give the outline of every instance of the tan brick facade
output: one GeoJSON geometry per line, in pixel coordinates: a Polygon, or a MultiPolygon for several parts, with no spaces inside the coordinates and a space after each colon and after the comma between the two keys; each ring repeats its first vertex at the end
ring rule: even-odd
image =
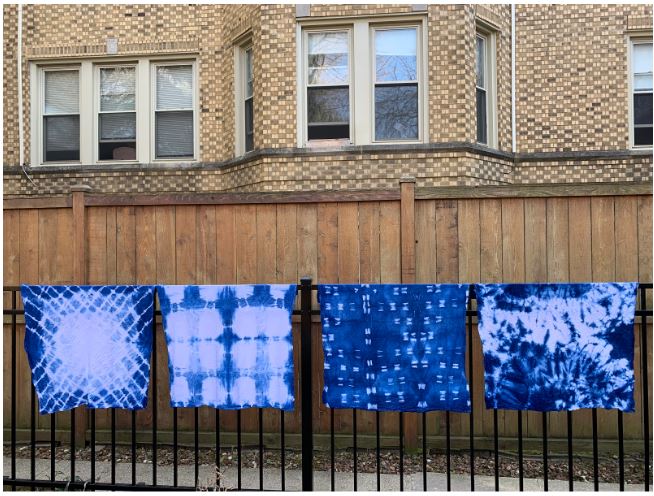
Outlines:
{"type": "Polygon", "coordinates": [[[19,168],[17,66],[17,6],[3,6],[4,44],[4,192],[6,196],[66,193],[72,183],[88,183],[98,192],[273,191],[395,187],[401,174],[415,175],[420,186],[652,180],[651,154],[629,152],[627,45],[629,33],[651,31],[652,7],[645,5],[599,5],[516,6],[516,93],[517,155],[511,154],[511,7],[507,5],[310,5],[308,18],[375,16],[412,14],[425,16],[427,24],[428,95],[428,144],[375,149],[375,145],[314,152],[297,148],[297,102],[296,31],[299,23],[308,17],[293,5],[23,5],[22,6],[24,155],[30,181],[19,168]],[[196,54],[199,73],[199,162],[192,164],[117,166],[30,167],[30,64],[45,60],[75,60],[106,55],[106,39],[118,39],[118,55],[156,55],[196,54]],[[496,32],[498,153],[492,153],[475,146],[475,25],[480,20],[496,32]],[[255,152],[244,159],[235,158],[235,85],[234,60],[237,43],[249,37],[253,43],[255,152]],[[607,152],[587,156],[579,152],[607,152]]]}

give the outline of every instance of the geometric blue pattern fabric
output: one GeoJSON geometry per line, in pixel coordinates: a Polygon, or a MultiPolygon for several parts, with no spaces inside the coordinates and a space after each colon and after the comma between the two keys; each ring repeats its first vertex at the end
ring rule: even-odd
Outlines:
{"type": "Polygon", "coordinates": [[[39,401],[39,412],[43,414],[67,410],[82,405],[92,408],[110,408],[142,409],[146,406],[149,380],[154,302],[154,286],[61,286],[21,285],[21,292],[24,304],[26,333],[24,344],[32,374],[32,379],[39,401]]]}
{"type": "Polygon", "coordinates": [[[485,395],[487,408],[546,411],[573,410],[584,408],[617,409],[626,412],[634,412],[634,374],[633,369],[634,347],[634,323],[637,283],[589,283],[585,284],[477,284],[475,288],[478,305],[479,329],[484,356],[485,374],[485,395]]]}
{"type": "Polygon", "coordinates": [[[324,360],[324,377],[323,402],[328,407],[388,411],[423,412],[434,410],[470,412],[470,397],[465,374],[466,316],[469,286],[449,284],[436,285],[365,284],[361,285],[318,285],[318,295],[321,311],[324,360]]]}
{"type": "Polygon", "coordinates": [[[157,286],[163,319],[169,358],[171,405],[175,407],[192,407],[205,405],[223,409],[239,409],[253,407],[268,407],[289,410],[294,409],[294,368],[291,317],[296,294],[296,285],[157,286]]]}

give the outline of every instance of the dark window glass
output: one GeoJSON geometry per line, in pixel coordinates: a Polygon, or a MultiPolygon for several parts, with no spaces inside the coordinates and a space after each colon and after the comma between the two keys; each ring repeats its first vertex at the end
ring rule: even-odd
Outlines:
{"type": "Polygon", "coordinates": [[[645,127],[638,127],[634,129],[634,145],[653,145],[653,129],[650,125],[645,127]]]}
{"type": "Polygon", "coordinates": [[[174,111],[172,112],[157,112],[155,115],[155,150],[157,158],[187,158],[193,156],[193,111],[174,111]]]}
{"type": "Polygon", "coordinates": [[[331,87],[315,88],[311,87],[307,89],[308,125],[308,139],[334,139],[349,138],[349,87],[331,87]]]}
{"type": "Polygon", "coordinates": [[[254,136],[253,113],[253,98],[248,98],[250,99],[245,100],[245,150],[250,151],[254,149],[254,136]]]}
{"type": "Polygon", "coordinates": [[[652,104],[652,93],[634,94],[634,125],[644,124],[647,125],[647,124],[651,125],[653,121],[652,104]]]}
{"type": "Polygon", "coordinates": [[[485,91],[477,88],[476,93],[477,126],[477,141],[486,145],[487,141],[487,107],[486,98],[487,96],[485,91]]]}
{"type": "Polygon", "coordinates": [[[379,141],[394,140],[414,140],[418,138],[418,87],[416,83],[407,85],[384,85],[375,87],[375,139],[379,141]]]}
{"type": "Polygon", "coordinates": [[[45,161],[67,161],[80,159],[80,134],[79,115],[73,116],[54,116],[44,117],[44,151],[45,161]]]}

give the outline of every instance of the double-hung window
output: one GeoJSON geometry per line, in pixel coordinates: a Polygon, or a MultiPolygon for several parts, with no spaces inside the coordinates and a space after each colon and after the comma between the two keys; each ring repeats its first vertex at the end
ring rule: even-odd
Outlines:
{"type": "Polygon", "coordinates": [[[419,93],[417,43],[417,27],[407,28],[374,28],[374,52],[375,56],[374,87],[374,141],[416,141],[419,136],[419,93]]]}
{"type": "Polygon", "coordinates": [[[631,98],[632,122],[632,142],[634,147],[651,147],[653,142],[653,111],[652,106],[653,102],[652,59],[652,41],[633,39],[631,45],[631,82],[632,94],[631,98]]]}
{"type": "Polygon", "coordinates": [[[427,135],[427,113],[425,109],[426,73],[424,16],[407,16],[401,17],[385,16],[376,18],[345,19],[335,25],[334,21],[312,20],[303,22],[298,31],[298,41],[301,45],[298,55],[299,76],[298,81],[298,146],[324,146],[348,144],[362,145],[379,143],[422,142],[427,135]]]}
{"type": "Polygon", "coordinates": [[[162,57],[147,58],[143,57],[109,57],[97,60],[84,60],[64,66],[56,63],[34,63],[29,67],[32,92],[31,141],[31,160],[34,165],[56,163],[104,164],[134,162],[147,163],[166,160],[197,160],[197,89],[195,60],[188,58],[167,60],[162,57]]]}
{"type": "Polygon", "coordinates": [[[155,96],[154,100],[155,140],[155,159],[185,159],[192,158],[194,154],[194,87],[193,66],[189,64],[156,64],[155,69],[155,96]]]}
{"type": "Polygon", "coordinates": [[[136,66],[127,66],[99,67],[98,138],[98,160],[136,160],[136,66]]]}
{"type": "Polygon", "coordinates": [[[235,126],[235,149],[236,155],[241,155],[247,152],[254,150],[254,86],[253,47],[251,39],[245,42],[236,47],[235,52],[235,103],[236,107],[235,126]]]}
{"type": "Polygon", "coordinates": [[[496,105],[495,50],[495,34],[490,31],[478,29],[476,35],[475,77],[476,83],[476,141],[481,144],[493,147],[497,146],[496,105]]]}
{"type": "Polygon", "coordinates": [[[49,69],[42,72],[42,86],[43,90],[42,105],[42,119],[41,136],[44,161],[53,162],[80,161],[80,115],[79,68],[61,69],[49,69]]]}
{"type": "Polygon", "coordinates": [[[339,31],[307,32],[307,71],[306,75],[307,83],[306,91],[307,111],[307,140],[342,139],[350,140],[350,71],[349,67],[350,39],[349,30],[337,30],[339,31]]]}

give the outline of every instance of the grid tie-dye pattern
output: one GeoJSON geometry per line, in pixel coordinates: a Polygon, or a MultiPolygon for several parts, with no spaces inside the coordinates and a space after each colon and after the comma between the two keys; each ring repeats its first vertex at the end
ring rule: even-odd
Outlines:
{"type": "Polygon", "coordinates": [[[21,290],[25,311],[26,334],[24,343],[32,373],[32,378],[39,401],[40,414],[53,413],[84,405],[94,408],[110,408],[142,409],[146,406],[149,381],[154,301],[154,287],[144,286],[38,286],[22,285],[21,290]]]}
{"type": "Polygon", "coordinates": [[[420,412],[433,410],[470,411],[469,391],[465,375],[465,319],[469,289],[467,285],[372,285],[320,285],[317,290],[321,309],[324,361],[324,378],[323,401],[329,408],[356,408],[360,409],[420,412]]]}
{"type": "Polygon", "coordinates": [[[157,286],[163,318],[169,356],[171,403],[173,407],[209,406],[224,409],[239,409],[253,407],[268,407],[290,410],[294,409],[294,370],[291,316],[296,293],[296,285],[260,285],[204,286],[157,286]]]}
{"type": "Polygon", "coordinates": [[[633,366],[634,344],[634,320],[637,283],[590,283],[586,284],[480,284],[475,286],[478,303],[479,329],[484,354],[485,372],[485,395],[487,408],[546,411],[573,410],[584,408],[613,408],[628,412],[634,412],[634,377],[633,366]]]}

